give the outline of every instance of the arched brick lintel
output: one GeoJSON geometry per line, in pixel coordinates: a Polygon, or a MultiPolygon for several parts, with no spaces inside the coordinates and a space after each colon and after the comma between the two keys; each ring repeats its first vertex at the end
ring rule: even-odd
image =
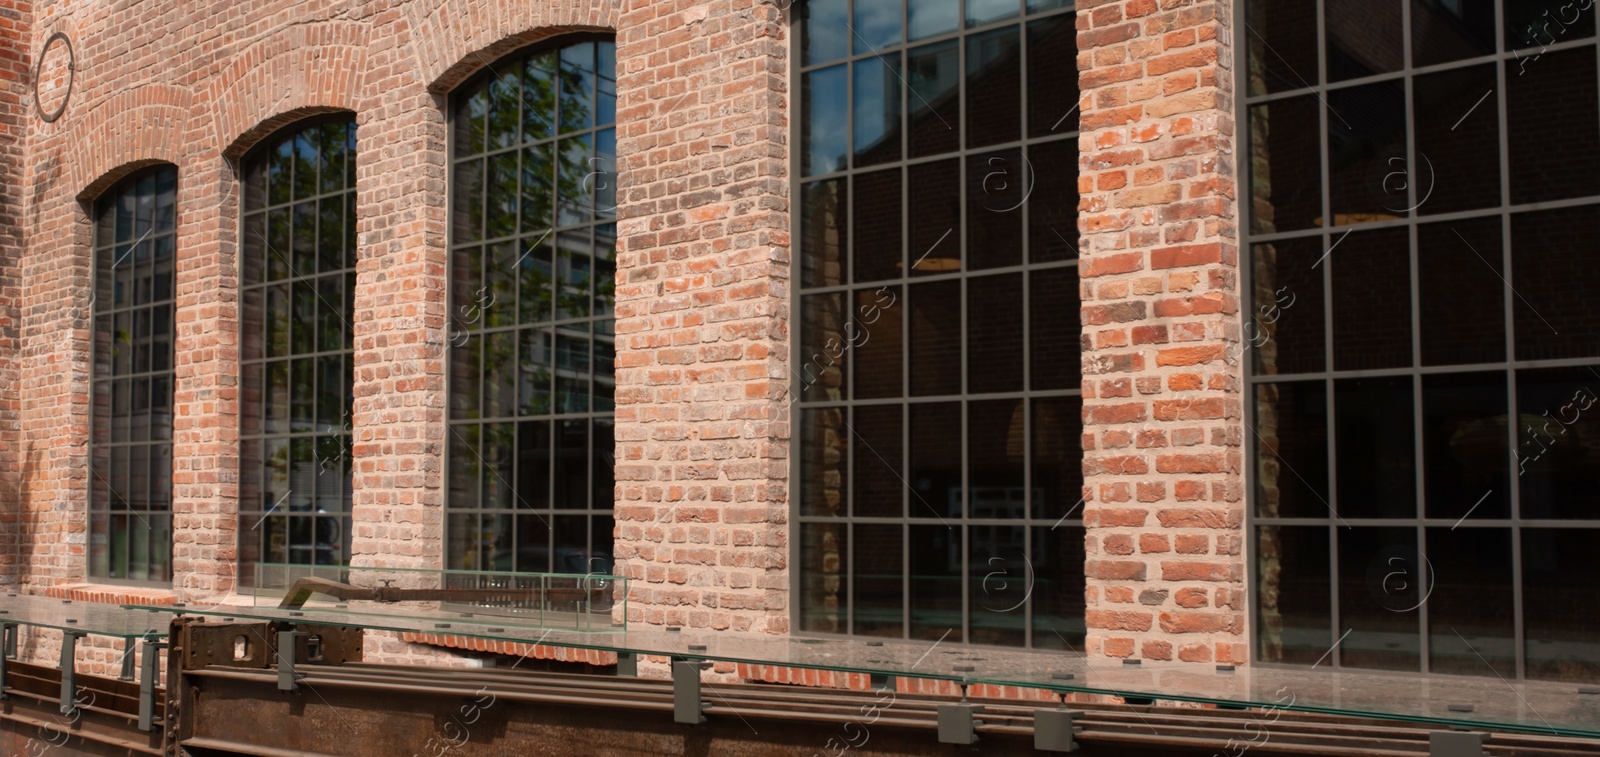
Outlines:
{"type": "Polygon", "coordinates": [[[330,21],[322,23],[288,27],[255,43],[235,57],[229,67],[211,81],[202,103],[207,105],[194,116],[209,120],[215,144],[224,146],[221,154],[230,160],[239,158],[258,142],[284,126],[308,116],[337,112],[360,112],[361,86],[365,75],[368,28],[365,24],[347,21],[330,21]]]}
{"type": "Polygon", "coordinates": [[[177,87],[152,83],[121,92],[100,103],[83,118],[72,123],[66,162],[70,175],[70,186],[78,188],[76,198],[85,201],[92,200],[131,173],[158,163],[182,164],[183,133],[190,111],[190,92],[177,87]]]}
{"type": "Polygon", "coordinates": [[[575,33],[612,33],[617,29],[621,0],[570,0],[558,3],[536,3],[525,0],[439,0],[430,11],[423,9],[424,2],[408,5],[409,24],[419,76],[430,92],[440,96],[500,57],[526,45],[560,35],[575,33]]]}

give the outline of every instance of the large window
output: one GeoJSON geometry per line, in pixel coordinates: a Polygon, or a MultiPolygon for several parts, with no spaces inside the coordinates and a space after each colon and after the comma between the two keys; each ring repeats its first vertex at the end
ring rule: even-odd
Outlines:
{"type": "Polygon", "coordinates": [[[572,573],[607,572],[611,569],[614,495],[613,471],[615,215],[615,49],[609,40],[568,40],[498,61],[452,96],[451,167],[447,564],[450,568],[572,573]]]}
{"type": "Polygon", "coordinates": [[[356,126],[349,116],[296,127],[271,139],[244,159],[241,287],[243,296],[240,542],[241,581],[250,582],[249,566],[257,562],[335,565],[348,564],[351,540],[350,410],[353,398],[353,304],[356,278],[355,173],[356,126]]]}
{"type": "Polygon", "coordinates": [[[1489,676],[1590,680],[1600,672],[1600,507],[1600,409],[1590,409],[1600,391],[1600,270],[1592,256],[1600,221],[1600,96],[1594,8],[1554,2],[1400,0],[1312,3],[1250,1],[1239,37],[1248,48],[1245,115],[1250,170],[1247,236],[1249,374],[1257,648],[1259,660],[1489,676]]]}
{"type": "Polygon", "coordinates": [[[89,574],[94,578],[146,582],[171,580],[174,293],[177,170],[169,166],[139,174],[120,183],[95,204],[93,242],[94,294],[92,308],[94,329],[89,486],[89,574]]]}
{"type": "Polygon", "coordinates": [[[798,627],[803,631],[933,639],[985,644],[1080,649],[1084,632],[1079,299],[1076,242],[1078,96],[1074,10],[1066,0],[813,0],[800,7],[797,136],[797,342],[792,379],[798,402],[794,457],[799,538],[798,627]]]}

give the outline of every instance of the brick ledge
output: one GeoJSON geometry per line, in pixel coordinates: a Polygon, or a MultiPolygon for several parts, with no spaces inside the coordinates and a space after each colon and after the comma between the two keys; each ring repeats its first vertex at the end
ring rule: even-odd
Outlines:
{"type": "Polygon", "coordinates": [[[45,596],[76,601],[115,604],[171,605],[177,602],[177,595],[173,590],[88,583],[49,586],[45,590],[45,596]]]}

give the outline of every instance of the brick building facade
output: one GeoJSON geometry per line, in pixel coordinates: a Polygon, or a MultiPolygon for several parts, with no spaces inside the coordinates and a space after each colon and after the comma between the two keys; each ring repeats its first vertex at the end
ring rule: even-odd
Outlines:
{"type": "MultiPolygon", "coordinates": [[[[584,188],[615,182],[613,508],[613,551],[582,554],[631,578],[629,621],[778,634],[843,627],[796,627],[803,592],[840,614],[848,575],[838,534],[803,547],[797,513],[808,496],[823,510],[839,490],[800,491],[802,401],[827,402],[838,372],[811,369],[801,329],[842,329],[844,320],[804,322],[795,288],[807,259],[840,255],[833,222],[801,217],[801,154],[812,64],[798,51],[801,15],[819,20],[829,4],[762,0],[329,0],[266,0],[251,3],[0,3],[0,206],[0,561],[5,577],[31,592],[142,592],[189,601],[221,597],[245,584],[239,545],[251,530],[241,449],[246,398],[242,308],[246,163],[263,145],[312,118],[354,118],[355,278],[350,302],[349,563],[368,567],[482,567],[490,561],[450,564],[451,351],[464,302],[451,294],[454,233],[452,114],[463,87],[495,75],[498,62],[579,39],[614,39],[615,167],[598,163],[584,188]],[[154,165],[177,170],[171,407],[170,580],[133,588],[94,574],[90,452],[95,296],[95,204],[154,165]]],[[[1079,638],[1090,656],[1237,663],[1253,659],[1248,479],[1255,464],[1246,419],[1250,301],[1242,260],[1240,82],[1241,8],[1231,1],[1029,1],[1008,12],[1043,30],[1050,11],[1075,18],[1076,83],[1035,77],[1026,97],[1077,99],[1060,117],[1077,123],[1076,158],[1037,170],[1063,190],[1029,217],[1076,216],[1075,273],[1081,320],[1041,297],[1037,319],[1064,313],[1070,331],[1054,351],[1081,349],[1081,377],[1058,376],[1081,401],[1081,500],[1049,501],[1042,521],[1082,519],[1083,568],[1049,590],[1084,597],[1079,638]]],[[[927,243],[910,227],[910,263],[892,275],[911,276],[927,243]]],[[[817,455],[852,455],[842,424],[817,455]]]]}

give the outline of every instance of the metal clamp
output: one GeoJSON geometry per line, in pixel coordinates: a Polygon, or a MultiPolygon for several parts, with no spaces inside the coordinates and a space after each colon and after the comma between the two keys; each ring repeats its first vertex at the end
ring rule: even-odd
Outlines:
{"type": "Polygon", "coordinates": [[[973,717],[982,710],[982,706],[971,704],[964,700],[955,704],[940,704],[937,708],[938,739],[940,743],[968,745],[975,743],[979,740],[974,727],[982,722],[973,717]]]}
{"type": "Polygon", "coordinates": [[[155,720],[154,716],[155,704],[155,682],[158,674],[160,650],[167,649],[168,643],[146,639],[144,645],[139,686],[139,717],[138,726],[141,731],[149,732],[153,730],[155,720]]]}
{"type": "Polygon", "coordinates": [[[1074,752],[1081,746],[1075,741],[1075,735],[1083,729],[1074,724],[1075,719],[1086,715],[1083,711],[1070,710],[1062,708],[1052,710],[1046,709],[1036,710],[1034,716],[1034,742],[1036,750],[1050,752],[1074,752]]]}
{"type": "Polygon", "coordinates": [[[1465,731],[1434,731],[1429,733],[1429,757],[1485,757],[1484,745],[1488,738],[1489,733],[1465,731]]]}
{"type": "Polygon", "coordinates": [[[6,691],[9,685],[8,678],[8,660],[15,656],[18,628],[17,623],[0,623],[0,701],[8,698],[6,691]]]}
{"type": "Polygon", "coordinates": [[[297,639],[308,635],[306,631],[296,630],[284,630],[278,632],[278,678],[277,687],[280,691],[289,692],[297,692],[299,687],[297,681],[301,676],[297,676],[295,672],[295,648],[297,639]]]}
{"type": "Polygon", "coordinates": [[[617,668],[616,675],[620,677],[638,677],[638,654],[631,652],[617,652],[617,668]]]}
{"type": "Polygon", "coordinates": [[[672,662],[672,674],[674,687],[674,704],[675,722],[682,724],[697,725],[707,722],[702,711],[704,705],[701,696],[700,661],[675,659],[672,662]]]}
{"type": "Polygon", "coordinates": [[[64,715],[70,715],[76,710],[75,655],[75,648],[77,639],[85,634],[81,632],[68,631],[64,630],[60,658],[60,675],[61,683],[59,712],[64,715]]]}

